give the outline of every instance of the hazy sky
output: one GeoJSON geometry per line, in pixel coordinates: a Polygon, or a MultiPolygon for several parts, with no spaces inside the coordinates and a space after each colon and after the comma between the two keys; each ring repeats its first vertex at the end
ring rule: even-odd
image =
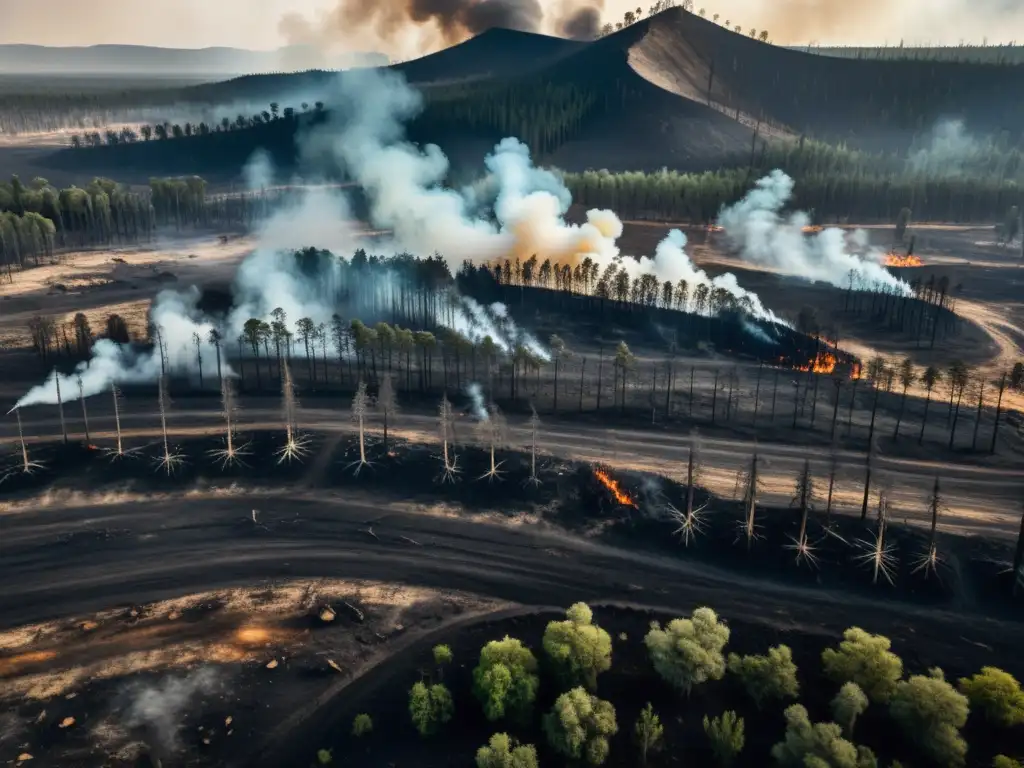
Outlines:
{"type": "MultiPolygon", "coordinates": [[[[322,27],[322,17],[336,4],[329,0],[178,0],[174,2],[134,2],[130,0],[50,0],[44,8],[21,0],[0,0],[0,43],[33,43],[53,45],[88,45],[102,43],[125,43],[177,47],[202,47],[219,45],[269,49],[289,42],[281,29],[295,27],[295,15],[291,27],[280,22],[286,14],[298,14],[308,19],[310,28],[322,27]]],[[[821,44],[898,43],[902,37],[909,43],[938,43],[979,42],[986,37],[991,42],[1010,42],[1014,30],[1024,30],[1024,0],[777,0],[696,0],[697,6],[747,28],[767,29],[776,43],[799,44],[815,41],[821,44]]],[[[327,36],[340,48],[373,49],[408,56],[411,37],[406,40],[406,51],[389,51],[369,34],[329,30],[327,36]]],[[[636,0],[605,0],[604,17],[614,21],[628,8],[635,7],[636,0]]],[[[541,0],[541,5],[547,9],[563,0],[541,0]]],[[[654,0],[644,0],[640,4],[645,9],[654,0]]]]}

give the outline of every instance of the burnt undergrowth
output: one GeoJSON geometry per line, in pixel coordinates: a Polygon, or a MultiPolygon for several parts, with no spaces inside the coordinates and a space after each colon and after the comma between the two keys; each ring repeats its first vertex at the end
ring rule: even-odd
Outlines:
{"type": "Polygon", "coordinates": [[[106,447],[56,444],[32,446],[30,457],[39,465],[27,474],[18,462],[9,463],[0,493],[12,499],[43,493],[139,493],[229,489],[285,492],[289,489],[359,490],[387,499],[449,505],[458,513],[519,516],[557,525],[580,536],[676,558],[700,561],[714,568],[816,588],[843,591],[965,612],[1019,617],[1019,600],[1011,599],[1011,542],[937,532],[933,541],[929,529],[891,519],[882,524],[873,501],[865,521],[846,514],[828,514],[816,497],[809,501],[805,523],[798,504],[785,508],[756,505],[751,526],[749,501],[713,497],[696,482],[691,495],[685,483],[649,473],[621,472],[595,465],[494,447],[450,443],[447,463],[440,444],[369,438],[361,455],[357,435],[334,438],[315,433],[294,433],[294,453],[288,455],[286,431],[237,434],[232,442],[239,452],[232,462],[224,455],[224,437],[206,436],[168,444],[175,461],[168,467],[162,441],[126,446],[122,456],[106,447]]]}

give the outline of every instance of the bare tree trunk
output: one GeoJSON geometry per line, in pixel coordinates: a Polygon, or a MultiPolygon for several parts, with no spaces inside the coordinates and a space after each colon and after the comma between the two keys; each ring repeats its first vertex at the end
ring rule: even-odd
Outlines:
{"type": "MultiPolygon", "coordinates": [[[[989,450],[990,455],[996,452],[997,439],[1001,413],[1001,406],[1007,375],[1005,370],[1001,378],[996,410],[991,442],[989,450]]],[[[1024,239],[1024,233],[1022,233],[1022,239],[1024,239]]]]}
{"type": "Polygon", "coordinates": [[[869,450],[866,461],[865,475],[861,514],[860,519],[866,521],[871,484],[872,468],[872,457],[869,445],[869,450]]]}
{"type": "Polygon", "coordinates": [[[756,425],[759,402],[759,392],[764,362],[762,360],[759,365],[755,389],[754,404],[752,423],[756,425]]]}

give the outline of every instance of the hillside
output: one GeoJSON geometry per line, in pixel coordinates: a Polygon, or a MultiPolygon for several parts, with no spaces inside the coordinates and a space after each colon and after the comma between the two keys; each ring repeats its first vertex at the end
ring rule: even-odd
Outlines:
{"type": "Polygon", "coordinates": [[[123,75],[134,77],[145,75],[173,76],[178,75],[227,77],[247,73],[270,72],[321,67],[340,68],[361,65],[386,65],[387,58],[379,54],[350,53],[327,60],[315,51],[301,46],[292,46],[270,51],[259,51],[225,47],[197,49],[181,49],[131,45],[101,45],[85,47],[56,47],[35,45],[3,44],[0,48],[0,74],[27,74],[123,75]]]}
{"type": "Polygon", "coordinates": [[[644,28],[634,40],[622,38],[632,68],[645,79],[679,95],[706,103],[720,110],[750,115],[791,131],[823,139],[847,141],[862,146],[904,147],[915,133],[926,131],[940,118],[963,117],[969,128],[986,133],[1008,131],[1012,140],[1019,140],[1024,119],[1024,104],[1012,94],[1024,93],[1024,64],[996,64],[955,61],[862,59],[830,57],[772,45],[731,31],[677,7],[633,26],[644,28]]]}
{"type": "MultiPolygon", "coordinates": [[[[409,127],[412,140],[439,143],[449,154],[479,156],[489,143],[511,134],[528,142],[540,160],[573,172],[594,168],[652,171],[663,167],[689,171],[748,163],[759,143],[770,138],[806,136],[874,150],[903,150],[943,118],[964,117],[968,129],[989,135],[1003,133],[1013,144],[1023,137],[1024,103],[1008,95],[1024,91],[1024,65],[999,65],[958,62],[892,61],[833,58],[775,46],[741,35],[676,7],[589,44],[507,30],[493,30],[445,51],[394,66],[427,94],[426,111],[409,127]]],[[[293,133],[300,120],[177,139],[61,152],[46,161],[59,168],[130,168],[144,172],[231,175],[239,172],[246,157],[262,146],[287,165],[295,155],[293,133]]],[[[332,73],[312,72],[296,75],[262,75],[180,89],[179,98],[210,103],[278,101],[287,106],[318,92],[329,110],[332,73]]]]}

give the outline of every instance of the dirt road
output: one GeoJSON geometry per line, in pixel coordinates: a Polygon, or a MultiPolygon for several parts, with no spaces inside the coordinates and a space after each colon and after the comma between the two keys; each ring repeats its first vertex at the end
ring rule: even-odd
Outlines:
{"type": "Polygon", "coordinates": [[[689,561],[616,548],[526,524],[514,526],[439,515],[409,505],[388,505],[368,496],[290,495],[286,497],[246,497],[117,505],[5,517],[0,572],[0,625],[5,628],[127,604],[136,605],[194,591],[300,577],[340,576],[463,590],[526,604],[619,600],[684,610],[698,604],[709,604],[727,615],[763,616],[771,624],[837,632],[853,621],[868,629],[897,636],[912,632],[942,646],[945,657],[962,651],[965,644],[986,643],[997,659],[1011,660],[1024,638],[1024,626],[976,617],[965,623],[962,615],[898,603],[775,584],[689,561]],[[251,509],[258,508],[262,527],[252,524],[251,509]]]}
{"type": "MultiPolygon", "coordinates": [[[[1009,469],[892,458],[876,456],[873,487],[886,489],[896,518],[924,522],[927,518],[927,500],[936,477],[940,478],[945,509],[942,518],[943,529],[1015,537],[1019,527],[1021,500],[1024,496],[1024,469],[1009,469]]],[[[538,438],[540,452],[561,458],[600,462],[621,468],[678,476],[685,464],[691,444],[690,434],[611,428],[546,417],[538,438]]],[[[806,459],[823,487],[831,458],[821,446],[807,446],[700,436],[698,445],[704,466],[701,482],[716,494],[730,499],[737,491],[739,474],[745,471],[755,448],[763,459],[761,466],[762,503],[785,505],[792,500],[795,477],[806,459]]],[[[838,468],[834,501],[840,510],[860,513],[866,456],[859,451],[836,452],[838,468]]],[[[174,435],[210,434],[223,428],[215,402],[189,401],[170,415],[169,424],[174,435]]],[[[279,407],[274,399],[250,399],[242,411],[239,429],[279,429],[279,407]]],[[[419,441],[433,441],[436,436],[436,416],[404,412],[390,428],[390,433],[419,441]]],[[[322,432],[335,433],[353,430],[348,413],[339,409],[310,408],[302,410],[301,423],[322,432]]],[[[123,436],[137,443],[157,437],[158,415],[141,409],[121,413],[123,436]]],[[[113,419],[99,402],[90,405],[91,440],[100,443],[113,439],[113,419]]],[[[38,439],[60,439],[58,419],[25,419],[24,431],[38,439]]],[[[530,431],[522,419],[510,418],[509,446],[522,448],[530,444],[530,431]]],[[[10,418],[0,425],[0,445],[13,449],[18,431],[10,418]]],[[[456,440],[473,440],[469,416],[456,425],[456,440]]],[[[73,436],[81,434],[78,419],[68,426],[73,436]]],[[[69,418],[77,418],[77,409],[71,404],[67,411],[69,418]]]]}

